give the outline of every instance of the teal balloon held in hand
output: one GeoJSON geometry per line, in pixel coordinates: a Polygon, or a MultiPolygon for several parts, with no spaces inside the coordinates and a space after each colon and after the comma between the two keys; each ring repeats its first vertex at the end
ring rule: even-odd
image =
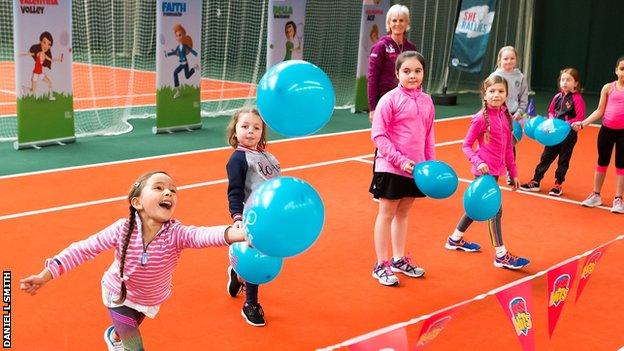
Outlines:
{"type": "Polygon", "coordinates": [[[333,112],[335,103],[335,93],[330,79],[319,67],[306,61],[296,60],[289,60],[277,64],[270,68],[261,79],[257,87],[257,105],[261,115],[268,126],[280,134],[291,137],[308,135],[317,131],[327,124],[333,112]]]}
{"type": "Polygon", "coordinates": [[[245,205],[243,215],[246,230],[253,246],[261,252],[267,255],[277,257],[287,257],[296,255],[308,249],[317,239],[324,225],[324,206],[322,200],[316,190],[309,184],[303,180],[292,177],[277,177],[266,181],[253,191],[245,205]]]}
{"type": "Polygon", "coordinates": [[[553,146],[558,144],[562,142],[568,135],[571,129],[570,125],[566,122],[560,119],[556,118],[551,118],[546,120],[538,125],[535,131],[535,139],[542,144],[546,146],[553,146]]]}
{"type": "Polygon", "coordinates": [[[238,275],[248,282],[255,284],[263,284],[272,281],[278,275],[281,270],[283,262],[283,258],[268,256],[251,247],[245,242],[236,242],[229,246],[229,255],[230,263],[238,275]]]}
{"type": "Polygon", "coordinates": [[[539,115],[538,116],[531,118],[525,123],[524,128],[524,132],[526,136],[532,139],[535,139],[535,133],[537,126],[546,120],[543,116],[539,115]]]}
{"type": "Polygon", "coordinates": [[[522,128],[520,124],[517,120],[514,120],[512,124],[513,126],[513,136],[517,144],[522,138],[523,136],[522,128]]]}
{"type": "Polygon", "coordinates": [[[485,221],[490,219],[496,215],[500,208],[502,203],[502,198],[500,189],[494,177],[490,175],[482,175],[473,181],[464,192],[463,203],[466,214],[472,219],[478,221],[485,221]]]}
{"type": "Polygon", "coordinates": [[[437,199],[442,199],[447,198],[454,194],[458,186],[458,178],[456,173],[449,165],[444,162],[436,160],[429,160],[417,164],[414,168],[413,177],[416,184],[423,193],[429,197],[437,199]]]}

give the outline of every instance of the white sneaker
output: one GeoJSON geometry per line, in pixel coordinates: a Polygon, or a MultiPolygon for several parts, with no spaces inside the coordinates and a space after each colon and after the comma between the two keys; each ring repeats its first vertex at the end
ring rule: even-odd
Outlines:
{"type": "Polygon", "coordinates": [[[124,347],[121,341],[122,340],[115,340],[113,336],[114,331],[114,327],[110,326],[105,330],[104,335],[104,340],[108,348],[108,351],[124,351],[124,347]]]}
{"type": "Polygon", "coordinates": [[[378,280],[380,284],[387,286],[399,285],[397,284],[399,283],[398,279],[392,270],[389,262],[384,260],[381,264],[375,265],[372,273],[372,277],[378,280]]]}
{"type": "Polygon", "coordinates": [[[585,200],[581,202],[581,205],[585,207],[589,207],[591,208],[596,207],[602,205],[602,201],[600,195],[596,194],[597,193],[592,192],[585,200]]]}
{"type": "Polygon", "coordinates": [[[621,197],[616,197],[613,202],[613,203],[612,207],[610,211],[613,213],[617,213],[624,214],[624,204],[621,197]]]}
{"type": "Polygon", "coordinates": [[[173,99],[179,98],[178,97],[181,95],[179,87],[177,90],[176,88],[175,94],[174,92],[173,99]]]}
{"type": "Polygon", "coordinates": [[[52,95],[54,94],[49,94],[49,98],[47,98],[51,101],[55,101],[57,99],[52,95]]]}

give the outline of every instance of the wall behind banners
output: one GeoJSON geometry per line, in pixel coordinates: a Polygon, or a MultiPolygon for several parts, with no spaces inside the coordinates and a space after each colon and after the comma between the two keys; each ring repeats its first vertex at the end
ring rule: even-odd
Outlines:
{"type": "Polygon", "coordinates": [[[615,80],[614,69],[617,58],[624,55],[624,32],[621,28],[621,22],[624,17],[624,10],[621,0],[606,0],[596,1],[574,0],[551,0],[536,2],[533,60],[533,87],[543,89],[554,90],[559,72],[563,67],[570,66],[579,69],[582,81],[585,87],[585,92],[591,92],[598,93],[605,83],[615,80]]]}

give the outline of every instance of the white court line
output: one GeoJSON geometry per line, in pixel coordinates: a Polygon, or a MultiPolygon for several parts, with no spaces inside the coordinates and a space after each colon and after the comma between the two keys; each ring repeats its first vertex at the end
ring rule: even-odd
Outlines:
{"type": "MultiPolygon", "coordinates": [[[[558,197],[551,196],[538,193],[521,191],[517,189],[517,193],[529,196],[533,196],[550,200],[574,204],[577,205],[581,205],[581,201],[579,201],[558,197]]],[[[369,164],[373,164],[373,161],[365,159],[360,158],[355,160],[357,161],[369,164]]],[[[464,183],[471,183],[475,179],[470,179],[458,178],[458,180],[464,183]]],[[[515,191],[511,187],[505,186],[498,186],[502,189],[508,191],[515,191]]],[[[611,207],[601,206],[597,206],[597,208],[610,211],[611,207]]],[[[438,144],[435,145],[438,146],[438,144]]]]}
{"type": "Polygon", "coordinates": [[[15,91],[12,90],[0,89],[0,92],[5,93],[12,95],[16,95],[15,91]]]}
{"type": "MultiPolygon", "coordinates": [[[[28,211],[17,213],[0,216],[0,221],[17,218],[54,212],[70,209],[85,207],[108,203],[127,199],[125,196],[117,196],[103,199],[60,206],[52,207],[44,209],[28,211]]],[[[286,172],[325,166],[352,161],[356,161],[360,158],[372,156],[372,153],[358,156],[339,159],[298,166],[286,168],[282,169],[282,172],[286,172]]],[[[225,178],[224,179],[212,180],[212,181],[189,184],[178,187],[178,190],[190,189],[218,184],[227,183],[229,179],[225,178]]]]}
{"type": "MultiPolygon", "coordinates": [[[[0,176],[0,180],[5,179],[26,176],[42,174],[65,171],[106,166],[118,164],[122,164],[163,158],[209,152],[231,149],[230,146],[223,147],[211,148],[189,151],[137,158],[99,163],[85,165],[65,167],[39,171],[27,172],[9,175],[0,176]]],[[[268,143],[272,144],[293,141],[320,138],[359,133],[370,132],[370,128],[362,129],[340,132],[322,134],[300,137],[275,140],[268,143]]],[[[457,116],[459,117],[446,118],[438,120],[434,120],[434,123],[438,123],[469,118],[472,116],[457,116]]],[[[446,143],[440,143],[441,146],[446,143]]],[[[450,142],[455,144],[455,141],[450,142]]]]}
{"type": "MultiPolygon", "coordinates": [[[[155,97],[155,93],[154,92],[150,93],[125,95],[105,96],[89,97],[74,98],[73,101],[92,101],[114,99],[130,99],[142,97],[155,97]]],[[[238,91],[249,91],[251,88],[242,88],[215,89],[201,90],[201,95],[207,94],[215,92],[238,91]]],[[[0,106],[12,106],[16,104],[16,102],[1,102],[0,106]]],[[[214,99],[210,100],[206,99],[201,101],[208,101],[223,100],[221,99],[214,99]]],[[[109,108],[121,108],[118,106],[106,107],[109,108]]],[[[135,107],[140,105],[124,105],[135,107]]],[[[9,92],[7,91],[0,90],[0,92],[9,92]]],[[[236,98],[241,100],[241,97],[236,98]]],[[[14,91],[12,95],[15,95],[14,91]]],[[[153,104],[150,105],[153,106],[153,104]]]]}

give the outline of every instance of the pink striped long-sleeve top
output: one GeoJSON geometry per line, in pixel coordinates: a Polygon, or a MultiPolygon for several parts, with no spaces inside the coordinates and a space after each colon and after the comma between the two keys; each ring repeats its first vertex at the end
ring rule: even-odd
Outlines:
{"type": "MultiPolygon", "coordinates": [[[[127,299],[140,305],[151,306],[159,305],[171,295],[172,281],[172,273],[177,264],[182,250],[186,248],[200,248],[212,246],[227,246],[224,233],[228,226],[199,227],[182,225],[178,220],[170,220],[164,223],[157,235],[146,247],[147,261],[143,265],[141,259],[144,252],[143,238],[140,220],[137,215],[137,222],[130,239],[126,253],[123,279],[126,283],[127,293],[127,299]]],[[[45,265],[50,271],[54,278],[95,257],[100,253],[111,248],[115,248],[115,258],[108,270],[104,273],[102,282],[107,289],[115,295],[120,295],[121,282],[119,268],[124,239],[127,232],[129,223],[129,219],[120,219],[108,227],[84,240],[73,243],[51,259],[46,260],[45,265]]]]}

